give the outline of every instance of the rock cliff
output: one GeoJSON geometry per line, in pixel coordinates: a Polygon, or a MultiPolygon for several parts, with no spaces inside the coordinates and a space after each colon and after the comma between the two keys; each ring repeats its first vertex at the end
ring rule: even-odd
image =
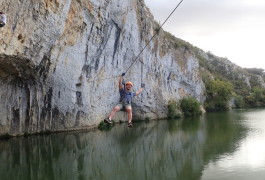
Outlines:
{"type": "MultiPolygon", "coordinates": [[[[118,88],[118,76],[123,72],[128,69],[147,42],[156,31],[158,25],[142,0],[59,0],[38,0],[34,1],[26,0],[1,0],[0,4],[1,10],[7,14],[7,25],[1,29],[0,41],[0,134],[18,134],[87,128],[97,124],[108,114],[119,99],[118,88]]],[[[138,90],[142,81],[146,84],[145,92],[134,99],[134,115],[143,118],[157,118],[166,116],[166,104],[171,99],[179,99],[187,95],[195,96],[200,101],[204,101],[204,85],[199,74],[199,64],[195,54],[184,46],[176,44],[171,36],[161,30],[159,33],[131,67],[124,78],[134,82],[134,90],[138,90]]]]}
{"type": "Polygon", "coordinates": [[[195,52],[196,56],[199,60],[200,68],[200,75],[201,75],[204,80],[205,78],[206,74],[211,76],[211,78],[218,79],[222,79],[226,81],[229,81],[234,86],[236,94],[241,95],[237,91],[243,87],[247,89],[248,93],[251,93],[251,89],[255,88],[255,86],[262,87],[260,88],[265,88],[265,74],[263,69],[255,68],[243,68],[233,63],[226,58],[219,57],[214,55],[210,52],[204,52],[201,50],[196,49],[194,52],[195,52]]]}

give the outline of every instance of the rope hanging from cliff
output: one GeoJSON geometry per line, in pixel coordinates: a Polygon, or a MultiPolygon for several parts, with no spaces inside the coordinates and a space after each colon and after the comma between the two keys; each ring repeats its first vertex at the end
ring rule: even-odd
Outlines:
{"type": "Polygon", "coordinates": [[[153,39],[159,32],[160,30],[163,26],[168,20],[180,5],[183,1],[184,0],[181,0],[178,4],[173,10],[170,14],[162,24],[157,30],[156,32],[155,30],[155,33],[150,39],[144,47],[136,57],[131,64],[126,70],[125,73],[129,72],[128,71],[138,59],[145,49],[150,43],[153,39]]]}

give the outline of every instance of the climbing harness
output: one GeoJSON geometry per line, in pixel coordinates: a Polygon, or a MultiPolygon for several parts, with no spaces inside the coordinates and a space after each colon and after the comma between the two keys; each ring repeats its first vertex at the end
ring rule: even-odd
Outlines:
{"type": "Polygon", "coordinates": [[[0,12],[0,27],[4,27],[6,23],[6,15],[2,12],[0,12]]]}

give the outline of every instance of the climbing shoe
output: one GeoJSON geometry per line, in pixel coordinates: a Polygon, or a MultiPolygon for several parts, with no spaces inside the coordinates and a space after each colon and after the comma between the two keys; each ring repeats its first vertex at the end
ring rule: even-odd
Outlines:
{"type": "Polygon", "coordinates": [[[103,122],[110,124],[112,124],[112,121],[108,118],[107,118],[103,120],[105,121],[103,122]]]}
{"type": "Polygon", "coordinates": [[[128,127],[133,127],[132,122],[128,122],[128,126],[127,124],[128,127]]]}

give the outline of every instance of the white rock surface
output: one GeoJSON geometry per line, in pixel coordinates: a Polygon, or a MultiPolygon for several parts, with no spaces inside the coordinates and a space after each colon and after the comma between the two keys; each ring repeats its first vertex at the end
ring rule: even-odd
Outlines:
{"type": "MultiPolygon", "coordinates": [[[[156,24],[153,17],[145,6],[143,0],[59,0],[38,0],[34,1],[24,0],[1,0],[0,6],[7,15],[7,25],[1,29],[0,40],[0,134],[16,134],[40,132],[49,130],[53,131],[77,129],[96,125],[108,115],[119,99],[118,86],[118,75],[127,70],[142,49],[155,32],[156,24]]],[[[165,117],[167,102],[171,99],[177,100],[187,95],[195,96],[198,100],[203,101],[204,86],[199,74],[198,61],[193,53],[183,47],[174,47],[171,37],[161,31],[144,51],[127,72],[125,79],[134,82],[134,90],[138,90],[142,81],[147,85],[143,93],[134,99],[134,115],[143,118],[147,117],[151,119],[165,117]]],[[[116,117],[127,118],[121,114],[116,117]]]]}

